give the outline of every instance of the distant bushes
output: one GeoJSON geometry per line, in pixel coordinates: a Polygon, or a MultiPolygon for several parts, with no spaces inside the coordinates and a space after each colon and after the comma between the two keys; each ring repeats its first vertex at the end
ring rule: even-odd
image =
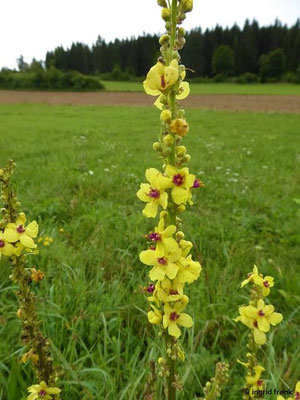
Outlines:
{"type": "Polygon", "coordinates": [[[32,69],[25,72],[19,72],[8,70],[2,70],[0,73],[0,89],[19,89],[42,90],[59,90],[82,91],[95,91],[104,89],[104,86],[97,77],[83,75],[75,71],[63,72],[51,66],[47,71],[41,68],[32,69]]]}

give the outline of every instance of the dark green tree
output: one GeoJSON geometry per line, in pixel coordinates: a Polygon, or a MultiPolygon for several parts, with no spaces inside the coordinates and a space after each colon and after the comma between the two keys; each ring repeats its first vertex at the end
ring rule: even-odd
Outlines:
{"type": "Polygon", "coordinates": [[[212,61],[213,74],[215,75],[218,74],[222,74],[226,76],[229,76],[233,74],[234,70],[234,55],[233,51],[229,46],[225,45],[221,45],[214,51],[212,61]]]}

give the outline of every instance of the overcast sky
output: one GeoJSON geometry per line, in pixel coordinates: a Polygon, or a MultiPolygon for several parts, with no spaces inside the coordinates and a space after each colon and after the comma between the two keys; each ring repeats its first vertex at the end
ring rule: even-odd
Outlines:
{"type": "MultiPolygon", "coordinates": [[[[16,68],[16,58],[22,54],[27,62],[31,61],[33,57],[44,60],[47,51],[61,45],[68,48],[73,41],[79,41],[90,45],[95,42],[99,34],[107,41],[139,35],[143,33],[158,33],[164,31],[164,24],[160,17],[161,8],[157,5],[156,0],[28,0],[0,0],[0,68],[4,66],[11,68],[16,68]]],[[[194,0],[194,11],[188,14],[183,26],[188,30],[195,27],[211,28],[218,24],[224,26],[232,26],[235,22],[242,27],[246,18],[257,19],[260,25],[267,25],[274,22],[275,18],[292,26],[300,15],[300,0],[194,0]]]]}

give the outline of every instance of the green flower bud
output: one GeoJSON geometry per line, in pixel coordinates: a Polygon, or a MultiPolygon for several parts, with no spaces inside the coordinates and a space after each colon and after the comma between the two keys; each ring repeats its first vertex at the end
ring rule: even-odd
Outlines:
{"type": "Polygon", "coordinates": [[[186,32],[184,28],[180,27],[178,30],[178,37],[184,37],[186,34],[186,32]]]}
{"type": "Polygon", "coordinates": [[[163,45],[168,43],[170,39],[170,36],[168,34],[163,34],[160,38],[159,40],[159,44],[163,45]]]}
{"type": "Polygon", "coordinates": [[[162,151],[162,148],[160,143],[158,142],[154,142],[153,145],[153,150],[156,151],[162,151]]]}
{"type": "Polygon", "coordinates": [[[158,5],[162,7],[167,7],[167,4],[165,0],[157,0],[158,5]]]}
{"type": "Polygon", "coordinates": [[[166,22],[165,27],[166,30],[169,31],[171,30],[171,22],[166,22]]]}
{"type": "Polygon", "coordinates": [[[176,240],[179,241],[183,239],[184,239],[185,236],[183,232],[182,231],[178,231],[176,234],[176,240]]]}
{"type": "Polygon", "coordinates": [[[193,0],[182,0],[182,9],[184,12],[188,12],[192,11],[193,7],[193,0]]]}
{"type": "Polygon", "coordinates": [[[162,19],[166,21],[169,21],[171,17],[171,10],[167,8],[163,8],[161,14],[162,19]]]}
{"type": "Polygon", "coordinates": [[[189,162],[191,160],[191,156],[188,154],[186,154],[183,158],[183,162],[189,162]]]}

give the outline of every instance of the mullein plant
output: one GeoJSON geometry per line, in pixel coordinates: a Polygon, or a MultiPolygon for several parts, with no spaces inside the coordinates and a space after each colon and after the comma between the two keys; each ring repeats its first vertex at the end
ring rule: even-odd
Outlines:
{"type": "Polygon", "coordinates": [[[239,315],[234,321],[241,322],[250,329],[247,347],[249,351],[246,356],[247,362],[238,361],[246,368],[246,386],[244,390],[243,399],[248,400],[255,398],[261,398],[264,390],[264,381],[262,376],[265,370],[258,360],[258,350],[266,343],[267,339],[266,333],[270,331],[271,325],[274,326],[281,322],[283,318],[282,314],[275,312],[274,306],[270,304],[266,304],[266,299],[274,285],[274,279],[270,276],[264,276],[259,273],[258,269],[255,265],[253,270],[248,274],[246,279],[241,283],[241,288],[250,283],[251,287],[251,292],[249,304],[239,307],[239,315]]]}
{"type": "MultiPolygon", "coordinates": [[[[154,66],[150,70],[143,84],[146,93],[157,98],[154,104],[161,111],[160,118],[161,125],[158,141],[153,144],[153,148],[163,161],[162,171],[152,168],[147,169],[145,175],[148,182],[141,184],[136,196],[146,204],[142,212],[146,218],[158,218],[157,222],[149,233],[145,235],[149,247],[140,253],[140,261],[144,264],[151,267],[149,274],[150,284],[144,291],[149,294],[150,310],[148,314],[149,323],[159,326],[159,333],[165,340],[165,348],[164,357],[159,357],[158,362],[160,370],[159,375],[166,377],[165,394],[167,399],[172,400],[176,398],[176,391],[182,389],[182,384],[176,370],[176,364],[179,360],[184,361],[185,356],[182,346],[178,340],[181,335],[181,327],[191,328],[193,324],[193,319],[185,310],[190,298],[184,294],[185,284],[191,284],[199,278],[202,267],[199,262],[193,260],[190,251],[193,246],[191,242],[185,239],[185,235],[180,228],[182,220],[179,216],[185,209],[187,205],[193,205],[192,194],[195,189],[204,186],[200,179],[190,172],[186,165],[191,158],[186,149],[181,143],[189,130],[189,125],[186,119],[184,110],[177,101],[187,98],[190,91],[188,83],[184,81],[186,74],[186,67],[181,63],[179,51],[185,44],[185,30],[179,26],[186,17],[186,13],[193,9],[193,0],[157,0],[158,4],[162,7],[161,17],[165,21],[166,33],[159,38],[161,55],[154,66]]],[[[216,398],[220,388],[220,384],[227,379],[227,364],[219,363],[214,383],[207,388],[208,399],[216,398]]]]}
{"type": "Polygon", "coordinates": [[[16,196],[11,184],[11,178],[15,168],[15,164],[10,160],[8,165],[0,169],[1,199],[3,206],[1,210],[2,218],[0,221],[0,257],[3,256],[10,260],[11,268],[11,273],[10,278],[17,287],[16,294],[19,305],[17,315],[21,322],[21,339],[27,351],[21,358],[23,364],[31,360],[37,381],[38,382],[28,388],[28,400],[35,400],[39,399],[48,400],[58,400],[60,397],[60,389],[55,386],[58,379],[58,373],[53,364],[51,353],[49,340],[44,336],[39,326],[40,324],[37,313],[37,298],[31,287],[41,281],[44,277],[44,273],[38,269],[28,267],[30,256],[37,253],[37,245],[34,240],[38,234],[38,225],[36,221],[31,222],[27,225],[25,213],[19,211],[21,205],[16,196]]]}

